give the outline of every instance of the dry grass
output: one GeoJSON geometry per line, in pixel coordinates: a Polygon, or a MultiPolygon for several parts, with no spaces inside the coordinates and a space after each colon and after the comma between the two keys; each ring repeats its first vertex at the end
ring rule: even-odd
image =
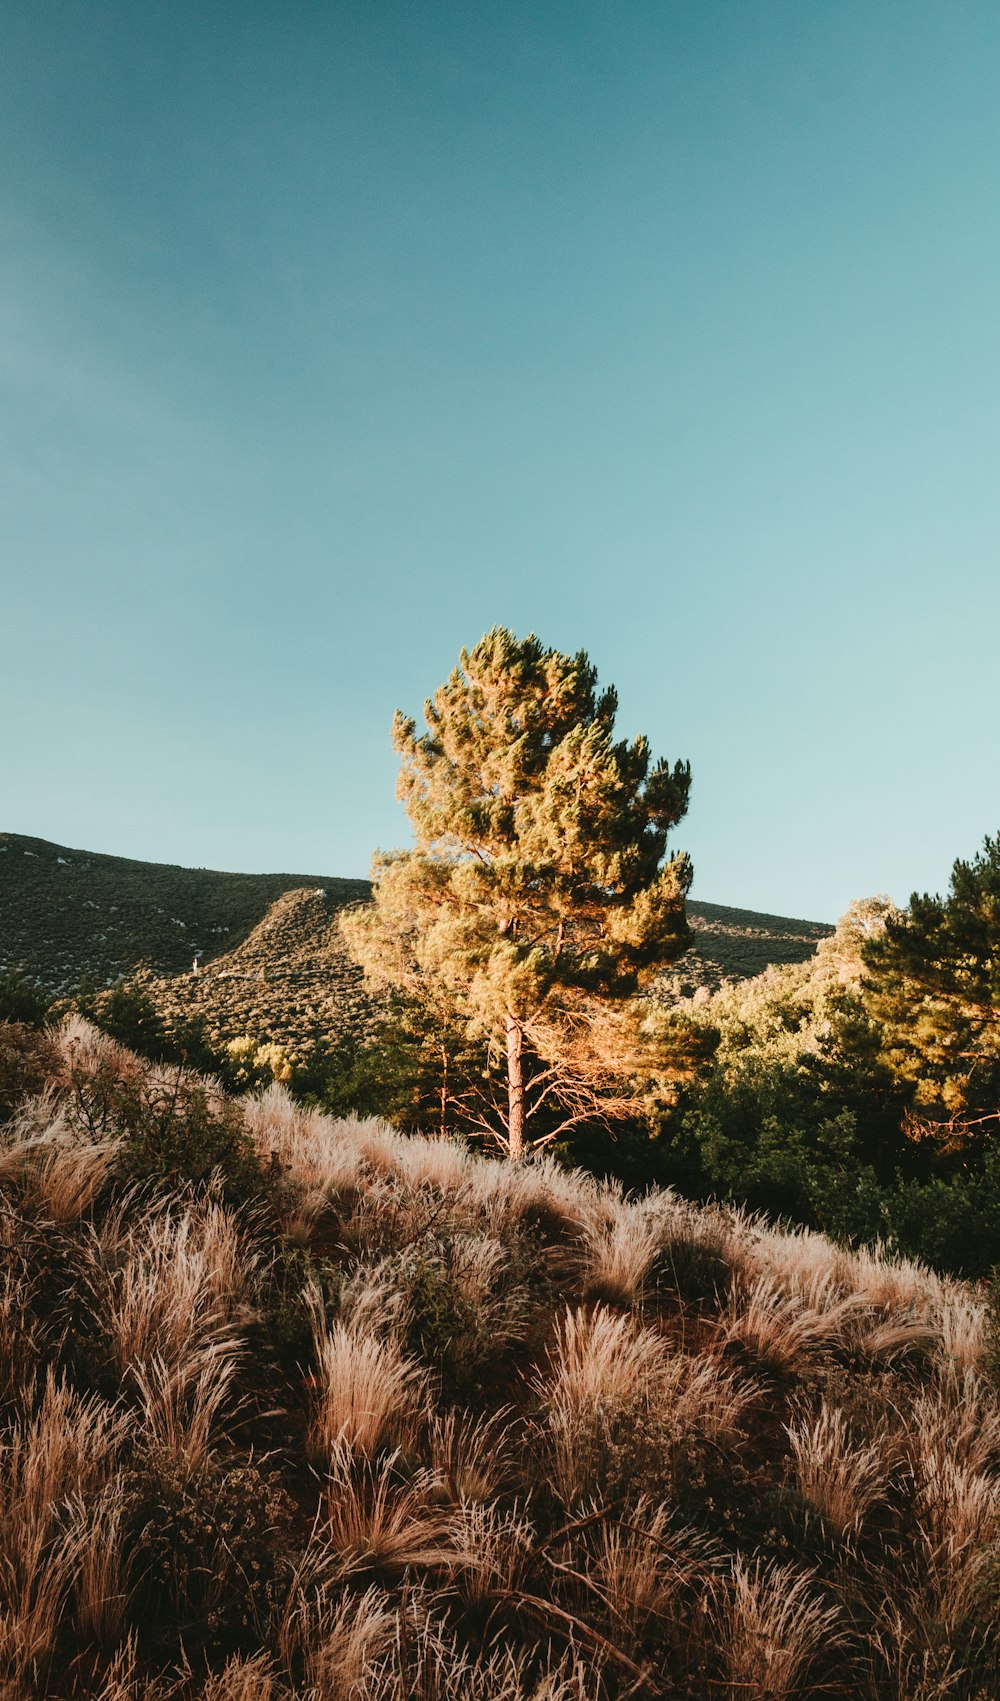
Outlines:
{"type": "Polygon", "coordinates": [[[514,1413],[507,1410],[482,1418],[471,1412],[451,1409],[432,1414],[429,1429],[429,1453],[431,1465],[449,1499],[456,1504],[485,1502],[495,1498],[514,1473],[512,1450],[509,1444],[509,1425],[514,1413]]]}
{"type": "Polygon", "coordinates": [[[399,1454],[392,1454],[377,1461],[360,1460],[343,1443],[331,1457],[322,1503],[323,1516],[318,1531],[324,1558],[334,1576],[360,1573],[394,1574],[415,1566],[434,1567],[449,1564],[452,1552],[448,1537],[452,1524],[451,1514],[438,1503],[434,1473],[424,1470],[404,1474],[399,1454]]]}
{"type": "Polygon", "coordinates": [[[202,1690],[201,1701],[278,1701],[279,1696],[287,1693],[274,1671],[272,1661],[262,1653],[251,1657],[235,1656],[228,1660],[222,1671],[209,1677],[202,1690]]]}
{"type": "Polygon", "coordinates": [[[551,1353],[549,1377],[537,1385],[547,1418],[553,1486],[568,1506],[583,1497],[591,1487],[606,1421],[633,1402],[650,1400],[653,1386],[667,1375],[669,1355],[664,1343],[650,1331],[636,1329],[631,1320],[600,1306],[592,1310],[568,1310],[560,1324],[551,1353]]]}
{"type": "Polygon", "coordinates": [[[314,1199],[317,1210],[335,1196],[354,1187],[358,1181],[362,1160],[358,1141],[353,1136],[353,1128],[342,1123],[335,1125],[322,1113],[296,1105],[284,1087],[275,1082],[259,1095],[246,1099],[244,1110],[246,1128],[261,1158],[267,1163],[274,1157],[294,1177],[301,1194],[314,1199]]]}
{"type": "Polygon", "coordinates": [[[758,1392],[756,1384],[727,1370],[715,1356],[694,1357],[672,1349],[662,1336],[603,1306],[566,1311],[551,1350],[549,1375],[536,1384],[547,1419],[552,1484],[567,1505],[576,1503],[594,1488],[601,1460],[609,1441],[618,1449],[631,1427],[649,1438],[660,1455],[664,1473],[684,1443],[706,1437],[720,1449],[737,1434],[744,1413],[758,1392]]]}
{"type": "Polygon", "coordinates": [[[381,1327],[385,1292],[374,1285],[359,1294],[347,1319],[327,1325],[318,1296],[313,1294],[314,1391],[307,1440],[308,1457],[317,1465],[332,1465],[343,1446],[370,1459],[382,1448],[409,1440],[426,1403],[427,1373],[403,1351],[393,1330],[381,1327]]]}
{"type": "Polygon", "coordinates": [[[696,1209],[667,1193],[639,1201],[545,1161],[518,1169],[362,1121],[333,1122],[272,1089],[245,1107],[253,1142],[271,1171],[253,1211],[225,1204],[219,1182],[137,1191],[119,1170],[114,1128],[101,1125],[100,1076],[120,1068],[138,1092],[155,1092],[157,1076],[81,1023],[61,1033],[67,1078],[22,1108],[0,1147],[0,1691],[2,1701],[422,1701],[693,1701],[713,1696],[849,1694],[861,1701],[983,1701],[1000,1692],[1000,1652],[991,1619],[1000,1544],[1000,1405],[984,1354],[989,1322],[981,1294],[876,1248],[854,1253],[736,1212],[696,1209]],[[442,1367],[457,1338],[474,1361],[449,1383],[442,1367]]]}
{"type": "Polygon", "coordinates": [[[739,1557],[733,1565],[731,1587],[719,1634],[729,1683],[770,1701],[782,1701],[794,1694],[810,1669],[821,1656],[828,1655],[843,1638],[839,1612],[819,1598],[813,1578],[785,1566],[750,1564],[739,1557]]]}
{"type": "Polygon", "coordinates": [[[856,1294],[840,1295],[828,1273],[815,1274],[804,1292],[790,1292],[771,1276],[761,1274],[745,1293],[736,1293],[723,1319],[723,1340],[740,1347],[763,1367],[782,1375],[795,1375],[805,1371],[813,1361],[843,1345],[849,1325],[856,1322],[864,1304],[856,1294]]]}
{"type": "Polygon", "coordinates": [[[3,1142],[0,1146],[0,1182],[13,1181],[31,1209],[53,1223],[64,1226],[74,1223],[87,1213],[108,1181],[120,1144],[116,1139],[91,1140],[78,1136],[55,1092],[51,1088],[34,1101],[29,1101],[3,1131],[3,1142]]]}
{"type": "Polygon", "coordinates": [[[233,1388],[239,1365],[238,1355],[227,1342],[201,1343],[171,1362],[158,1355],[134,1367],[133,1380],[139,1396],[146,1437],[155,1447],[193,1473],[208,1460],[214,1440],[222,1428],[223,1415],[228,1405],[232,1416],[233,1388]]]}
{"type": "Polygon", "coordinates": [[[236,1347],[241,1330],[240,1306],[259,1256],[246,1252],[234,1214],[212,1200],[174,1212],[137,1207],[135,1199],[127,1196],[90,1239],[91,1273],[97,1319],[104,1329],[115,1365],[122,1376],[156,1358],[177,1366],[188,1355],[210,1345],[236,1347]]]}
{"type": "Polygon", "coordinates": [[[343,1595],[332,1605],[324,1601],[315,1607],[304,1638],[306,1648],[305,1677],[318,1701],[354,1701],[370,1692],[369,1685],[380,1663],[394,1646],[397,1627],[397,1612],[390,1597],[380,1589],[371,1586],[362,1593],[343,1595]]]}
{"type": "Polygon", "coordinates": [[[885,1433],[868,1444],[853,1443],[844,1413],[822,1402],[817,1413],[802,1416],[787,1429],[793,1467],[794,1479],[800,1494],[842,1541],[848,1541],[857,1534],[869,1513],[883,1501],[893,1469],[893,1449],[885,1433]]]}
{"type": "Polygon", "coordinates": [[[652,1507],[640,1502],[627,1521],[607,1521],[600,1524],[594,1574],[617,1623],[629,1627],[634,1642],[641,1643],[651,1626],[682,1612],[682,1599],[693,1590],[704,1604],[715,1596],[720,1586],[718,1547],[701,1532],[677,1526],[674,1509],[666,1502],[652,1507]]]}
{"type": "Polygon", "coordinates": [[[637,1327],[631,1320],[600,1305],[593,1308],[567,1309],[558,1327],[552,1349],[550,1377],[541,1390],[551,1411],[570,1412],[625,1402],[650,1389],[667,1376],[670,1353],[666,1343],[652,1331],[637,1327]]]}
{"type": "Polygon", "coordinates": [[[664,1236],[661,1210],[619,1199],[612,1195],[584,1226],[583,1241],[585,1264],[583,1283],[585,1297],[633,1308],[641,1301],[645,1285],[661,1251],[664,1236]]]}
{"type": "Polygon", "coordinates": [[[74,1591],[79,1588],[81,1624],[104,1630],[114,1613],[110,1596],[105,1606],[96,1597],[103,1580],[113,1579],[115,1595],[122,1594],[115,1541],[117,1530],[104,1490],[123,1440],[123,1418],[99,1399],[82,1397],[49,1375],[37,1413],[12,1425],[0,1443],[0,1527],[4,1531],[0,1557],[0,1668],[22,1680],[43,1670],[52,1654],[65,1617],[72,1612],[74,1591]]]}
{"type": "Polygon", "coordinates": [[[524,1585],[530,1566],[536,1533],[528,1520],[518,1508],[502,1509],[491,1505],[464,1503],[451,1527],[449,1568],[451,1585],[458,1593],[466,1608],[481,1616],[496,1603],[512,1599],[524,1585]]]}

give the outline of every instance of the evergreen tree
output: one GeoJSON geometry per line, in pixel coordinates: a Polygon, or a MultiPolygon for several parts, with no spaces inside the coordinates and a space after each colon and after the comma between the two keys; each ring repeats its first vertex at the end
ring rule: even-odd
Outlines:
{"type": "Polygon", "coordinates": [[[911,1087],[914,1110],[909,1132],[955,1139],[1000,1123],[1000,834],[985,840],[982,852],[971,862],[955,861],[948,897],[913,894],[908,910],[888,915],[884,929],[865,945],[864,1003],[871,1018],[881,1029],[883,1059],[894,1076],[911,1087]]]}
{"type": "MultiPolygon", "coordinates": [[[[443,1028],[483,1043],[503,1077],[503,1101],[467,1110],[470,1120],[498,1132],[512,1159],[523,1157],[532,1124],[549,1138],[582,1120],[634,1118],[692,1071],[697,1047],[693,1032],[642,1002],[640,988],[657,969],[675,960],[691,941],[684,908],[692,870],[686,855],[665,856],[668,833],[686,812],[690,782],[688,763],[652,762],[647,740],[614,741],[616,693],[598,689],[596,672],[583,652],[571,657],[496,627],[460,659],[460,665],[425,705],[426,732],[397,710],[392,739],[403,760],[397,790],[414,827],[416,849],[374,859],[374,905],[344,918],[346,935],[372,979],[415,996],[443,1028]]],[[[489,1068],[480,1077],[488,1097],[489,1068]]]]}

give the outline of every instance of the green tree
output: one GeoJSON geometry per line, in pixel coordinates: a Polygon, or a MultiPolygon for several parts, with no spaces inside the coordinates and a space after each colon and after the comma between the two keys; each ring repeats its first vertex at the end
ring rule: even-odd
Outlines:
{"type": "Polygon", "coordinates": [[[37,983],[16,969],[8,969],[0,978],[0,1021],[18,1023],[37,1028],[43,1027],[49,1015],[51,1001],[37,983]]]}
{"type": "Polygon", "coordinates": [[[640,990],[657,969],[675,960],[690,942],[684,902],[693,871],[684,854],[665,859],[668,833],[686,813],[690,783],[689,764],[652,761],[646,738],[615,742],[616,693],[597,689],[597,675],[584,652],[571,657],[497,627],[485,635],[425,706],[426,732],[397,710],[392,739],[403,760],[397,789],[414,829],[416,847],[374,859],[374,905],[344,917],[346,937],[373,980],[416,997],[446,1032],[457,1027],[487,1049],[504,1087],[501,1100],[489,1099],[490,1071],[482,1073],[483,1105],[468,1117],[498,1134],[512,1159],[522,1158],[538,1127],[550,1138],[579,1122],[635,1118],[693,1070],[698,1046],[692,1030],[642,1000],[640,990]]]}
{"type": "Polygon", "coordinates": [[[982,850],[971,862],[955,861],[947,897],[913,894],[907,911],[893,913],[864,946],[865,978],[862,986],[865,1009],[882,1034],[882,1056],[891,1073],[912,1090],[911,1133],[958,1139],[1000,1123],[1000,834],[986,839],[982,850]]]}

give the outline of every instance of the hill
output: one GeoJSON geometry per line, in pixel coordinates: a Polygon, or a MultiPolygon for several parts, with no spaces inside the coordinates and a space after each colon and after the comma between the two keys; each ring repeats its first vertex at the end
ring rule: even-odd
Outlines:
{"type": "MultiPolygon", "coordinates": [[[[341,939],[336,912],[370,896],[369,882],[299,874],[240,874],[151,863],[78,850],[10,833],[0,835],[0,971],[18,967],[54,996],[68,995],[85,980],[98,989],[121,978],[138,980],[168,1022],[201,1016],[209,1040],[220,1044],[242,1034],[300,1049],[317,1040],[363,1036],[376,1009],[341,939]]],[[[688,908],[696,942],[669,978],[670,989],[683,995],[758,974],[770,964],[803,961],[831,930],[823,925],[694,901],[688,908]]]]}
{"type": "Polygon", "coordinates": [[[862,1701],[984,1700],[1000,1692],[996,1597],[1000,1508],[1000,1406],[991,1377],[989,1314],[976,1292],[915,1264],[654,1192],[640,1201],[546,1160],[521,1168],[470,1154],[447,1140],[407,1139],[375,1122],[336,1121],[294,1105],[280,1087],[236,1103],[188,1073],[148,1066],[75,1017],[55,1033],[0,1027],[0,1236],[5,1252],[0,1328],[0,1682],[11,1701],[693,1701],[733,1695],[778,1701],[840,1695],[862,1701]]]}
{"type": "Polygon", "coordinates": [[[270,906],[294,889],[323,889],[329,908],[366,897],[368,882],[302,874],[240,874],[159,864],[74,849],[9,832],[0,834],[0,969],[20,967],[52,994],[68,993],[84,978],[101,988],[141,967],[166,975],[190,971],[196,950],[209,962],[240,944],[264,918],[270,906]]]}

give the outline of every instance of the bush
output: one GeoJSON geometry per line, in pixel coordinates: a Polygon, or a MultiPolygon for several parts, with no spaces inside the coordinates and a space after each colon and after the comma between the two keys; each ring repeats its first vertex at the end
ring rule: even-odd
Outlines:
{"type": "Polygon", "coordinates": [[[130,1532],[135,1582],[135,1630],[140,1642],[149,1652],[218,1655],[258,1646],[266,1637],[268,1621],[274,1606],[279,1575],[279,1533],[290,1517],[287,1497],[253,1465],[246,1462],[226,1471],[213,1461],[197,1472],[187,1473],[170,1458],[152,1455],[128,1483],[125,1523],[130,1532]]]}
{"type": "Polygon", "coordinates": [[[74,1121],[91,1138],[121,1137],[123,1143],[117,1166],[126,1179],[200,1184],[217,1173],[222,1178],[225,1194],[234,1202],[244,1202],[264,1192],[268,1182],[254,1150],[239,1104],[182,1068],[149,1075],[138,1067],[126,1073],[114,1057],[107,1057],[90,1070],[70,1064],[69,1075],[74,1121]]]}
{"type": "Polygon", "coordinates": [[[11,1022],[37,1028],[44,1026],[51,1006],[47,997],[35,983],[16,970],[10,969],[0,979],[0,1022],[11,1022]]]}
{"type": "Polygon", "coordinates": [[[122,1162],[127,1174],[137,1179],[200,1182],[220,1171],[227,1194],[234,1199],[247,1199],[262,1191],[265,1179],[237,1104],[178,1072],[174,1083],[146,1087],[135,1104],[127,1106],[124,1121],[126,1140],[122,1162]]]}
{"type": "Polygon", "coordinates": [[[465,1400],[482,1393],[486,1383],[497,1375],[511,1342],[522,1338],[527,1296],[525,1250],[517,1241],[503,1249],[486,1235],[430,1234],[399,1257],[397,1279],[404,1296],[407,1349],[435,1371],[446,1398],[465,1400]]]}
{"type": "Polygon", "coordinates": [[[0,1021],[0,1124],[8,1121],[23,1100],[40,1093],[58,1066],[58,1059],[52,1042],[34,1027],[22,1022],[0,1021]]]}

